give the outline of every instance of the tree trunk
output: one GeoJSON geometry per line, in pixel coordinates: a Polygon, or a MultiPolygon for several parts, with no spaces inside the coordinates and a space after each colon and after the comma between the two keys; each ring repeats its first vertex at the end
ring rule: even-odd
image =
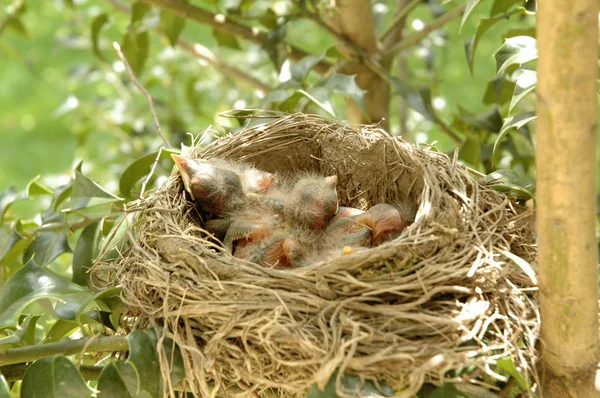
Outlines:
{"type": "MultiPolygon", "coordinates": [[[[370,69],[359,59],[356,59],[341,70],[344,74],[355,75],[358,86],[366,91],[365,96],[365,105],[369,116],[364,114],[358,105],[352,100],[347,100],[348,110],[348,118],[351,123],[363,124],[373,122],[379,122],[383,120],[382,127],[387,129],[389,120],[388,120],[390,96],[390,88],[387,82],[382,79],[370,69]]],[[[375,57],[379,52],[372,8],[370,0],[336,0],[336,13],[330,17],[333,26],[339,34],[345,37],[359,47],[366,53],[375,57]]],[[[340,40],[339,44],[343,52],[345,45],[340,40]]]]}
{"type": "Polygon", "coordinates": [[[541,336],[542,361],[540,369],[543,397],[599,397],[594,387],[596,368],[599,361],[596,227],[596,189],[595,185],[597,122],[597,96],[596,89],[598,46],[598,0],[545,0],[538,2],[538,43],[539,47],[537,101],[537,202],[541,317],[542,321],[541,336]]]}

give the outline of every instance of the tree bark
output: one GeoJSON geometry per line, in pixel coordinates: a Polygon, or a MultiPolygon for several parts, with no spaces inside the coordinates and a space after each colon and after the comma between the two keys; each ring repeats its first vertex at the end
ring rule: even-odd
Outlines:
{"type": "Polygon", "coordinates": [[[599,397],[594,387],[596,368],[599,361],[596,226],[596,188],[595,184],[597,125],[597,96],[596,89],[598,46],[598,0],[547,0],[538,2],[538,44],[539,48],[537,102],[537,200],[541,319],[541,369],[543,397],[599,397]]]}
{"type": "MultiPolygon", "coordinates": [[[[356,75],[356,81],[359,87],[366,91],[365,96],[365,104],[368,116],[364,114],[358,105],[352,100],[347,100],[348,110],[348,118],[351,123],[362,124],[382,121],[382,127],[388,129],[390,93],[389,84],[357,58],[342,69],[343,74],[356,75]]],[[[372,56],[377,56],[379,51],[372,9],[370,0],[336,0],[336,13],[330,17],[333,26],[338,33],[357,45],[366,53],[372,56]]],[[[340,40],[339,45],[342,51],[351,53],[350,49],[345,49],[345,44],[340,40]]]]}

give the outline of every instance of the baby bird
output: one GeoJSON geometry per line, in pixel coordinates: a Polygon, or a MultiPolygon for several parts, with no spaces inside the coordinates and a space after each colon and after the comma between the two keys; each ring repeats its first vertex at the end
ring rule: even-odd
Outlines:
{"type": "Polygon", "coordinates": [[[188,158],[173,154],[172,157],[182,177],[185,189],[188,191],[194,201],[198,202],[204,210],[216,216],[220,216],[242,206],[246,199],[242,183],[239,176],[232,171],[217,167],[209,161],[188,158]]]}
{"type": "Polygon", "coordinates": [[[266,194],[277,184],[278,178],[273,174],[255,168],[248,164],[218,158],[214,158],[209,160],[215,167],[233,172],[238,175],[242,183],[243,189],[246,194],[266,194]]]}
{"type": "Polygon", "coordinates": [[[330,221],[330,223],[333,223],[342,218],[345,218],[365,213],[364,211],[359,209],[350,207],[340,206],[337,213],[335,215],[330,221]]]}
{"type": "Polygon", "coordinates": [[[294,237],[284,232],[278,234],[254,250],[248,257],[249,260],[264,266],[276,268],[291,268],[300,266],[305,254],[306,249],[303,243],[294,237]]]}
{"type": "Polygon", "coordinates": [[[399,236],[404,229],[408,226],[408,222],[404,214],[394,207],[388,204],[377,204],[363,214],[356,216],[356,221],[369,227],[372,232],[372,245],[377,246],[387,241],[392,240],[399,236]]]}
{"type": "Polygon", "coordinates": [[[337,176],[333,175],[328,177],[322,178],[309,177],[301,179],[295,184],[285,201],[284,211],[285,219],[288,224],[311,230],[323,230],[327,225],[330,220],[337,212],[339,203],[336,189],[337,181],[337,176]]]}

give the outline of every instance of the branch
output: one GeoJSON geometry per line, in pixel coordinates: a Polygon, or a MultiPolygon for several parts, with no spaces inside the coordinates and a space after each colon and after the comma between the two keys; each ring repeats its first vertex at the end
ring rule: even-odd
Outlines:
{"type": "Polygon", "coordinates": [[[217,57],[212,51],[198,43],[194,44],[184,39],[179,39],[177,45],[187,51],[211,64],[224,74],[249,85],[265,93],[266,93],[272,90],[270,86],[231,64],[217,57]]]}
{"type": "MultiPolygon", "coordinates": [[[[199,44],[195,44],[182,38],[180,38],[177,43],[179,47],[195,56],[204,60],[212,65],[222,73],[249,85],[265,93],[272,91],[271,87],[235,66],[219,58],[211,51],[207,48],[199,44]]],[[[115,9],[123,13],[130,14],[131,10],[127,5],[117,0],[107,0],[115,9]]],[[[155,26],[154,30],[159,33],[164,37],[166,37],[166,33],[155,26]]]]}
{"type": "Polygon", "coordinates": [[[146,98],[148,102],[151,113],[156,127],[162,139],[165,146],[171,146],[163,133],[155,111],[152,97],[149,93],[137,79],[133,71],[121,49],[120,45],[116,42],[113,42],[113,46],[117,53],[119,57],[125,66],[129,74],[130,78],[135,85],[143,94],[146,98]]]}
{"type": "Polygon", "coordinates": [[[428,25],[423,28],[422,30],[415,33],[388,49],[385,53],[386,55],[391,54],[395,54],[400,52],[415,45],[426,37],[435,30],[438,29],[447,23],[461,16],[464,12],[466,8],[466,4],[464,4],[448,12],[436,19],[428,25]]]}
{"type": "MultiPolygon", "coordinates": [[[[167,10],[184,18],[193,20],[201,24],[209,26],[219,31],[239,37],[264,47],[268,42],[268,38],[265,33],[256,28],[252,28],[227,19],[223,15],[211,13],[191,4],[178,0],[140,0],[143,2],[167,10]]],[[[299,60],[309,55],[309,54],[295,47],[291,46],[290,57],[295,60],[299,60]]],[[[326,61],[321,61],[313,68],[320,73],[324,73],[332,66],[326,61]]]]}
{"type": "Polygon", "coordinates": [[[28,362],[36,360],[41,358],[58,354],[63,355],[69,355],[78,354],[85,350],[86,352],[115,351],[124,351],[128,350],[128,344],[126,336],[109,336],[107,337],[92,337],[73,340],[60,341],[55,343],[40,344],[10,349],[0,353],[0,366],[28,362]],[[93,341],[89,341],[93,338],[93,341]]]}
{"type": "MultiPolygon", "coordinates": [[[[31,365],[27,365],[23,363],[19,363],[0,367],[0,372],[6,379],[9,382],[22,380],[26,372],[31,365]]],[[[104,367],[100,366],[96,366],[80,365],[79,370],[85,380],[97,380],[100,374],[104,367]]]]}
{"type": "Polygon", "coordinates": [[[388,38],[392,37],[398,29],[403,29],[405,24],[405,19],[408,13],[423,0],[412,0],[405,6],[396,13],[393,20],[390,25],[380,37],[380,42],[384,44],[384,51],[387,49],[386,46],[388,38]]]}

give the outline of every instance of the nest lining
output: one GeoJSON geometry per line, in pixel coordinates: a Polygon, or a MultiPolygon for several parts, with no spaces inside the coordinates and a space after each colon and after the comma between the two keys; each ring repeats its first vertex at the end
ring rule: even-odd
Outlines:
{"type": "MultiPolygon", "coordinates": [[[[336,370],[392,385],[398,397],[412,397],[424,383],[465,382],[480,384],[501,378],[489,370],[496,360],[509,355],[533,384],[537,378],[533,370],[539,323],[535,284],[513,260],[517,256],[528,263],[534,260],[533,213],[473,179],[466,168],[444,154],[420,150],[370,125],[356,131],[346,125],[312,115],[294,114],[230,135],[196,151],[193,157],[217,157],[248,162],[260,169],[286,176],[302,171],[338,176],[339,204],[364,209],[378,203],[402,202],[417,208],[415,220],[399,238],[375,248],[301,268],[286,270],[265,268],[227,254],[201,229],[201,213],[187,200],[180,177],[175,171],[167,183],[136,206],[137,219],[129,247],[115,262],[100,264],[99,270],[113,270],[130,314],[139,318],[137,326],[160,325],[181,347],[187,374],[186,388],[197,396],[205,397],[238,395],[255,396],[274,391],[278,396],[303,396],[314,382],[322,389],[336,370]],[[458,378],[452,371],[472,367],[479,370],[458,378]]],[[[338,383],[338,394],[351,396],[357,391],[344,391],[338,383]]],[[[163,357],[162,366],[167,369],[170,362],[163,357]]]]}

